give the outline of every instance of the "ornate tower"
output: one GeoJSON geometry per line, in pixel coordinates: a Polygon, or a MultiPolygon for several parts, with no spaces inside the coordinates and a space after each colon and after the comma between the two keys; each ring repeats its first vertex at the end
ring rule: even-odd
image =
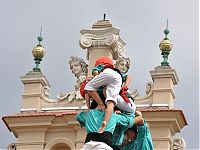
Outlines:
{"type": "MultiPolygon", "coordinates": [[[[38,38],[39,44],[33,49],[33,54],[36,65],[33,70],[28,72],[25,76],[21,77],[22,82],[24,86],[24,90],[22,96],[22,107],[21,111],[13,115],[4,116],[3,121],[16,138],[16,142],[8,146],[10,150],[14,148],[18,150],[36,149],[39,150],[69,150],[80,149],[84,143],[85,136],[86,134],[84,129],[81,129],[78,123],[75,119],[77,112],[86,108],[83,99],[80,95],[79,91],[72,91],[65,93],[59,93],[57,99],[50,99],[50,85],[44,74],[41,71],[39,65],[44,55],[44,49],[41,44],[42,39],[41,34],[38,38]]],[[[155,149],[180,149],[176,143],[176,148],[172,145],[177,141],[184,141],[180,138],[173,138],[175,134],[179,132],[187,123],[182,110],[176,109],[174,107],[174,102],[175,98],[174,87],[178,82],[178,77],[175,70],[170,67],[167,59],[170,51],[172,49],[172,45],[167,36],[170,30],[166,29],[165,32],[165,38],[160,44],[160,48],[164,59],[161,65],[150,71],[152,82],[148,82],[147,85],[146,96],[142,97],[135,92],[132,93],[137,107],[139,109],[143,112],[143,115],[149,124],[155,149]]],[[[120,37],[119,32],[120,30],[112,26],[109,20],[104,19],[98,21],[88,30],[81,30],[80,47],[87,50],[87,58],[89,61],[89,72],[94,65],[96,58],[103,56],[107,56],[115,60],[122,57],[124,54],[124,49],[123,47],[125,44],[120,37]]]]}
{"type": "Polygon", "coordinates": [[[94,66],[96,59],[102,56],[106,56],[111,58],[112,59],[116,60],[124,56],[124,48],[125,42],[121,39],[119,34],[120,30],[117,28],[113,27],[109,20],[106,20],[104,15],[104,19],[102,20],[97,21],[92,27],[93,28],[88,30],[84,29],[80,31],[81,35],[80,44],[81,48],[86,49],[87,49],[87,59],[89,60],[89,64],[88,71],[90,76],[91,70],[94,66]]]}
{"type": "Polygon", "coordinates": [[[177,85],[179,80],[176,72],[169,64],[168,60],[168,56],[173,46],[171,42],[167,37],[169,33],[168,26],[167,22],[167,27],[164,31],[166,37],[161,41],[159,46],[161,51],[161,55],[163,56],[163,61],[161,62],[161,66],[157,66],[154,70],[150,71],[151,76],[153,82],[148,82],[146,91],[147,95],[145,97],[135,96],[135,102],[140,110],[143,111],[143,115],[149,124],[153,140],[154,148],[157,149],[181,149],[185,147],[183,138],[174,138],[174,135],[180,131],[187,123],[187,122],[182,110],[174,108],[175,93],[174,91],[175,85],[177,85]],[[178,140],[180,141],[178,145],[174,142],[178,140]]]}

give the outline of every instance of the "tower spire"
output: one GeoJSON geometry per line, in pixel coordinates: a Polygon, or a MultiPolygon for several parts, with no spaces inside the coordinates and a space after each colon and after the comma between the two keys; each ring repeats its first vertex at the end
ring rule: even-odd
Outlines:
{"type": "Polygon", "coordinates": [[[166,29],[164,30],[165,38],[160,42],[159,46],[162,53],[161,54],[163,57],[163,61],[161,63],[162,66],[169,66],[168,58],[168,54],[169,55],[171,50],[173,46],[171,42],[168,38],[169,37],[167,37],[169,33],[168,24],[168,18],[167,20],[166,29]]]}
{"type": "Polygon", "coordinates": [[[167,35],[169,34],[168,25],[168,18],[167,20],[166,29],[164,31],[165,37],[167,40],[167,35]]]}
{"type": "Polygon", "coordinates": [[[34,58],[36,66],[33,68],[34,73],[35,72],[41,72],[41,70],[39,66],[40,62],[41,62],[43,57],[44,57],[45,53],[45,51],[42,45],[41,44],[42,39],[43,41],[43,37],[41,35],[42,31],[42,27],[41,25],[40,32],[40,33],[38,37],[37,38],[37,39],[39,43],[34,49],[33,48],[32,54],[34,58]]]}
{"type": "Polygon", "coordinates": [[[42,35],[41,37],[42,31],[42,27],[41,25],[40,32],[40,33],[37,39],[39,43],[38,45],[41,45],[41,42],[43,39],[42,35]]]}

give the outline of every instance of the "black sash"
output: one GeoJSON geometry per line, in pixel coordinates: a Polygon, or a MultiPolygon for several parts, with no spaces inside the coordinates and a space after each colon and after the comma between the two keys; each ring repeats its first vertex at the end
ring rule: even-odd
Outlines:
{"type": "Polygon", "coordinates": [[[86,143],[90,141],[93,141],[102,142],[106,144],[111,147],[112,145],[112,133],[111,133],[107,131],[106,131],[102,133],[92,132],[88,133],[86,137],[85,142],[86,143]]]}

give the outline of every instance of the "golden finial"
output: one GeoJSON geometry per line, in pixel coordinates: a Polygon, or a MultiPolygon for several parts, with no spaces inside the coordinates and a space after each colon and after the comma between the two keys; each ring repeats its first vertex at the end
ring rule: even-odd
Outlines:
{"type": "Polygon", "coordinates": [[[43,56],[44,58],[45,52],[45,51],[42,45],[41,46],[41,42],[43,39],[41,35],[42,29],[42,28],[41,26],[40,33],[40,34],[37,39],[39,43],[36,47],[35,46],[32,52],[32,54],[34,58],[36,66],[33,68],[33,71],[37,72],[41,72],[41,69],[39,67],[40,61],[41,63],[43,56]]]}
{"type": "Polygon", "coordinates": [[[168,25],[168,18],[167,21],[166,29],[164,30],[165,38],[160,42],[159,47],[162,53],[161,54],[163,57],[163,62],[161,62],[161,65],[164,66],[169,66],[168,60],[168,56],[173,47],[172,43],[171,42],[168,38],[167,35],[169,34],[168,25]]]}

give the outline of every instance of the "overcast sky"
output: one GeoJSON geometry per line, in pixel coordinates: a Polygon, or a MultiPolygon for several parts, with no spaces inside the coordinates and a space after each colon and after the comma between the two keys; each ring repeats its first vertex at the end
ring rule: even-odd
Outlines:
{"type": "MultiPolygon", "coordinates": [[[[51,85],[51,97],[55,98],[57,93],[71,91],[76,81],[76,79],[69,69],[68,61],[70,56],[74,55],[82,58],[86,60],[86,52],[79,47],[80,29],[90,29],[95,22],[103,18],[103,13],[107,13],[107,18],[112,22],[113,26],[120,28],[121,38],[126,42],[125,49],[125,54],[131,58],[131,67],[129,74],[133,77],[131,89],[138,89],[141,95],[144,95],[146,83],[151,80],[149,71],[160,65],[161,59],[159,44],[164,37],[163,30],[165,29],[167,17],[169,21],[169,27],[170,33],[168,37],[173,43],[173,48],[169,57],[169,61],[172,68],[176,69],[180,81],[175,88],[175,108],[183,110],[189,125],[182,130],[180,135],[185,139],[188,149],[197,149],[199,144],[199,87],[198,34],[198,0],[107,0],[52,0],[0,0],[0,43],[1,61],[0,66],[1,70],[0,87],[0,96],[1,100],[0,111],[1,116],[9,115],[20,112],[22,101],[23,86],[19,76],[23,76],[34,67],[34,62],[32,56],[32,49],[37,43],[36,39],[39,34],[40,26],[43,25],[43,34],[44,40],[41,44],[45,47],[46,55],[41,66],[43,74],[47,77],[51,85]]],[[[0,123],[0,148],[6,148],[8,144],[15,142],[14,135],[8,131],[2,120],[0,123]]]]}

